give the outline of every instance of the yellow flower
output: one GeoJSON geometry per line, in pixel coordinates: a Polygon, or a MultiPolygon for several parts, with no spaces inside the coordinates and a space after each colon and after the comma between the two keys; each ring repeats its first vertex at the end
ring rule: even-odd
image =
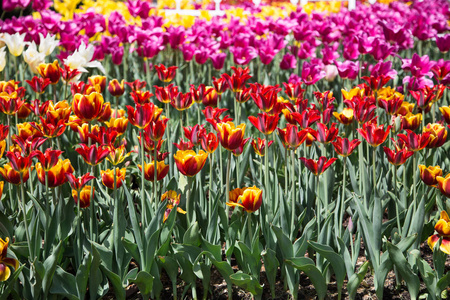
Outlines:
{"type": "Polygon", "coordinates": [[[5,281],[10,277],[11,273],[11,271],[9,267],[13,267],[16,271],[18,269],[19,265],[19,263],[17,259],[5,257],[7,256],[7,250],[9,242],[9,238],[7,237],[5,241],[4,240],[0,238],[0,281],[5,281]]]}

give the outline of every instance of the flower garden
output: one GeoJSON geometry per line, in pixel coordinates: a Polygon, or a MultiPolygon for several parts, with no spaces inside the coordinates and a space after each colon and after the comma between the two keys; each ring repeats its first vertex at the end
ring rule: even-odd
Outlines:
{"type": "Polygon", "coordinates": [[[344,2],[315,2],[300,6],[278,1],[258,5],[245,1],[223,1],[223,16],[211,16],[215,3],[182,3],[182,7],[202,10],[199,17],[172,15],[165,10],[176,5],[168,0],[155,5],[144,0],[110,1],[87,1],[3,0],[0,41],[0,299],[233,299],[378,298],[439,299],[448,297],[450,266],[446,263],[450,248],[450,143],[447,139],[450,121],[450,3],[446,0],[359,2],[350,12],[344,2]]]}

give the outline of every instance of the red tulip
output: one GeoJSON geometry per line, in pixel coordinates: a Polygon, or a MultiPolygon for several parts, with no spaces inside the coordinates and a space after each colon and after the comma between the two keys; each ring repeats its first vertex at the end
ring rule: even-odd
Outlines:
{"type": "Polygon", "coordinates": [[[154,66],[157,72],[159,78],[162,82],[166,82],[167,83],[171,81],[175,78],[176,72],[176,70],[179,68],[176,66],[172,66],[167,68],[162,64],[158,65],[160,66],[156,65],[154,66]]]}
{"type": "Polygon", "coordinates": [[[323,174],[326,170],[326,169],[330,167],[333,162],[337,160],[337,158],[330,158],[328,161],[327,158],[322,156],[317,161],[312,159],[307,159],[303,157],[299,158],[302,162],[313,174],[317,176],[323,174]]]}
{"type": "Polygon", "coordinates": [[[385,141],[389,134],[389,132],[392,126],[389,125],[386,129],[385,131],[384,126],[384,125],[377,126],[376,120],[374,119],[373,121],[363,124],[363,128],[358,128],[357,130],[360,134],[372,147],[376,147],[380,145],[385,141]]]}
{"type": "Polygon", "coordinates": [[[108,155],[110,151],[109,148],[101,146],[94,145],[88,146],[84,144],[80,144],[80,148],[75,149],[82,157],[85,162],[90,165],[93,166],[97,165],[103,161],[108,155]]]}
{"type": "Polygon", "coordinates": [[[306,140],[308,131],[310,130],[305,129],[300,131],[299,132],[297,126],[290,124],[286,124],[286,128],[282,129],[278,128],[278,132],[282,142],[285,148],[289,150],[294,150],[296,149],[306,140]]]}
{"type": "Polygon", "coordinates": [[[339,131],[336,127],[336,123],[332,123],[332,126],[328,130],[327,126],[321,123],[316,124],[318,128],[317,130],[317,134],[316,138],[318,142],[322,143],[327,144],[335,140],[336,136],[337,136],[339,131]]]}
{"type": "Polygon", "coordinates": [[[260,113],[259,112],[258,117],[250,116],[248,118],[251,123],[262,133],[265,135],[268,135],[272,133],[276,128],[278,124],[279,119],[279,115],[275,115],[271,116],[266,113],[260,113]]]}
{"type": "Polygon", "coordinates": [[[408,149],[408,150],[416,152],[421,150],[427,146],[430,141],[430,132],[426,132],[422,134],[417,134],[410,130],[406,130],[408,134],[407,135],[403,134],[399,134],[398,136],[406,145],[408,149]]]}
{"type": "Polygon", "coordinates": [[[356,139],[350,141],[346,138],[342,138],[338,136],[336,139],[336,141],[332,142],[332,143],[337,154],[341,156],[346,157],[352,154],[352,153],[361,142],[360,140],[356,139]]]}

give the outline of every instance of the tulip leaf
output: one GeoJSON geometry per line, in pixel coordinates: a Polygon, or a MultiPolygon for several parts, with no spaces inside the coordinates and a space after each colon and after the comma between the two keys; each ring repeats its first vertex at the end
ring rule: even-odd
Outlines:
{"type": "Polygon", "coordinates": [[[255,277],[241,272],[238,272],[231,275],[230,276],[231,281],[236,285],[245,290],[249,292],[254,296],[256,297],[262,295],[263,289],[263,288],[255,277]]]}
{"type": "Polygon", "coordinates": [[[405,258],[399,248],[389,242],[386,243],[389,254],[392,261],[401,275],[404,280],[406,281],[408,290],[412,299],[416,299],[419,293],[420,287],[420,281],[417,275],[411,269],[405,258]]]}
{"type": "Polygon", "coordinates": [[[142,262],[141,262],[139,254],[139,250],[137,244],[136,244],[129,240],[125,238],[122,238],[121,240],[124,247],[131,255],[136,261],[140,266],[142,262]]]}
{"type": "Polygon", "coordinates": [[[82,263],[79,267],[75,276],[78,295],[79,299],[84,299],[86,294],[88,281],[90,272],[89,272],[92,262],[93,258],[91,254],[85,256],[82,263]]]}
{"type": "Polygon", "coordinates": [[[96,247],[92,247],[92,263],[91,263],[89,275],[90,275],[89,286],[89,291],[90,299],[97,299],[98,290],[100,285],[103,280],[103,276],[100,270],[101,259],[100,254],[96,247]]]}
{"type": "Polygon", "coordinates": [[[62,241],[60,241],[52,253],[44,262],[45,274],[43,278],[42,286],[43,286],[44,295],[47,295],[48,292],[51,286],[51,285],[55,271],[62,258],[63,252],[63,248],[62,241]]]}
{"type": "MultiPolygon", "coordinates": [[[[141,234],[141,230],[136,213],[134,205],[133,198],[129,192],[129,191],[126,186],[127,185],[123,185],[128,204],[128,206],[129,214],[133,230],[134,236],[136,240],[136,242],[140,251],[143,251],[143,243],[141,234]]],[[[143,258],[141,255],[141,263],[143,258]]]]}
{"type": "Polygon", "coordinates": [[[78,297],[77,286],[75,276],[65,271],[59,266],[58,266],[55,273],[50,291],[51,294],[60,295],[72,300],[81,299],[78,297]]]}
{"type": "Polygon", "coordinates": [[[181,193],[185,194],[187,189],[188,181],[188,177],[181,174],[179,175],[178,184],[178,188],[181,192],[181,193]]]}
{"type": "Polygon", "coordinates": [[[338,290],[338,295],[340,295],[342,290],[343,283],[346,275],[345,264],[343,258],[332,249],[331,247],[311,241],[307,243],[316,251],[324,257],[329,261],[334,271],[336,277],[336,281],[338,290]]]}
{"type": "Polygon", "coordinates": [[[103,264],[101,264],[100,267],[101,271],[107,276],[112,286],[113,286],[114,292],[116,299],[125,299],[125,295],[126,296],[124,287],[122,286],[122,282],[119,276],[115,273],[110,270],[103,264]]]}
{"type": "Polygon", "coordinates": [[[309,258],[303,257],[297,258],[292,258],[285,260],[288,264],[299,270],[304,272],[310,279],[314,286],[316,290],[318,298],[322,300],[326,297],[327,290],[327,286],[326,281],[319,269],[315,266],[314,261],[309,258]]]}
{"type": "Polygon", "coordinates": [[[0,232],[4,233],[2,235],[2,236],[11,238],[12,237],[14,233],[14,229],[12,224],[2,211],[1,213],[0,211],[0,232]]]}
{"type": "Polygon", "coordinates": [[[140,271],[134,279],[130,279],[129,282],[134,283],[138,286],[139,290],[142,294],[145,300],[149,298],[152,291],[154,277],[150,274],[144,271],[140,271]]]}
{"type": "Polygon", "coordinates": [[[356,294],[357,290],[364,278],[367,272],[369,265],[369,261],[365,261],[360,267],[357,273],[353,273],[348,280],[347,289],[349,292],[349,298],[351,299],[355,299],[356,294]]]}
{"type": "Polygon", "coordinates": [[[184,235],[183,238],[183,244],[195,246],[200,246],[202,239],[198,222],[194,222],[188,229],[184,235]]]}
{"type": "Polygon", "coordinates": [[[275,251],[269,248],[265,250],[261,253],[261,254],[263,258],[266,275],[270,287],[272,299],[276,297],[275,288],[277,272],[279,265],[279,263],[276,257],[276,255],[275,251]]]}

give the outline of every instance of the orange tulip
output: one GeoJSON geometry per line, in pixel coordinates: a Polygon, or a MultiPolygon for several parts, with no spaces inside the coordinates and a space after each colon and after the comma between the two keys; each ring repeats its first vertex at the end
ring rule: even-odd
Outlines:
{"type": "Polygon", "coordinates": [[[240,146],[243,140],[245,132],[245,125],[244,123],[236,127],[233,122],[227,122],[225,123],[218,123],[217,126],[218,137],[221,144],[224,148],[230,151],[234,150],[240,146]]]}
{"type": "MultiPolygon", "coordinates": [[[[163,179],[168,173],[169,169],[169,165],[167,165],[162,161],[158,161],[157,164],[157,181],[159,181],[163,179]]],[[[144,162],[144,178],[149,181],[154,181],[154,161],[153,161],[149,164],[148,164],[144,162]]],[[[138,164],[139,169],[142,171],[142,166],[138,164]]]]}
{"type": "Polygon", "coordinates": [[[450,174],[447,174],[445,178],[441,176],[437,176],[436,179],[438,184],[438,188],[439,188],[442,194],[448,198],[450,198],[450,174]]]}
{"type": "Polygon", "coordinates": [[[40,76],[42,76],[44,79],[47,78],[50,80],[50,84],[54,85],[58,83],[60,78],[61,74],[58,61],[54,59],[54,62],[45,64],[46,63],[40,64],[37,68],[37,70],[40,76]]]}
{"type": "Polygon", "coordinates": [[[193,176],[197,174],[203,167],[205,165],[208,154],[201,149],[198,154],[191,150],[179,150],[174,156],[175,162],[179,170],[183,175],[188,176],[193,176]]]}
{"type": "Polygon", "coordinates": [[[5,281],[10,277],[11,273],[10,268],[8,267],[13,267],[16,271],[19,267],[19,263],[17,259],[7,257],[7,251],[9,242],[9,238],[7,236],[5,240],[4,240],[0,238],[0,282],[5,281]]]}
{"type": "Polygon", "coordinates": [[[429,247],[433,250],[435,245],[442,236],[442,241],[440,246],[440,250],[446,254],[450,254],[450,220],[448,215],[446,211],[441,211],[439,221],[435,224],[435,229],[438,233],[429,237],[428,239],[428,243],[429,247]]]}
{"type": "MultiPolygon", "coordinates": [[[[91,198],[91,186],[84,186],[80,191],[80,206],[81,208],[85,208],[90,206],[91,198]]],[[[74,198],[75,204],[78,204],[78,194],[77,190],[72,189],[72,197],[74,198]]],[[[93,190],[92,197],[92,201],[94,197],[95,188],[93,190]]]]}
{"type": "Polygon", "coordinates": [[[445,128],[442,124],[437,123],[431,124],[430,123],[423,129],[423,133],[430,132],[429,141],[428,145],[425,147],[430,148],[436,148],[440,147],[446,142],[447,136],[447,132],[445,128]]]}
{"type": "Polygon", "coordinates": [[[254,186],[251,187],[240,189],[233,190],[230,194],[230,202],[225,203],[229,206],[234,207],[238,206],[243,208],[249,213],[255,212],[261,207],[262,201],[262,190],[254,186]],[[231,199],[236,199],[236,194],[240,194],[235,202],[231,202],[231,199]]]}
{"type": "Polygon", "coordinates": [[[72,105],[72,109],[75,115],[83,121],[88,122],[97,118],[101,116],[101,114],[104,102],[103,96],[100,93],[94,92],[89,95],[75,94],[73,98],[72,105]]]}
{"type": "MultiPolygon", "coordinates": [[[[114,169],[112,170],[109,169],[105,171],[102,170],[100,171],[103,185],[110,189],[114,189],[114,169]]],[[[120,188],[123,184],[123,181],[125,181],[126,172],[126,168],[118,169],[120,168],[115,168],[116,178],[116,188],[120,188]]]]}
{"type": "MultiPolygon", "coordinates": [[[[61,185],[67,182],[67,177],[64,175],[67,173],[73,173],[74,169],[69,159],[64,159],[66,160],[59,159],[56,165],[47,171],[48,181],[48,187],[53,188],[61,185]]],[[[41,163],[37,163],[35,167],[36,169],[37,175],[40,182],[45,185],[45,171],[41,163]]]]}
{"type": "MultiPolygon", "coordinates": [[[[12,168],[10,163],[8,163],[3,166],[4,167],[0,167],[0,173],[6,181],[13,184],[18,185],[21,183],[20,176],[19,172],[16,171],[12,168]]],[[[25,182],[28,180],[29,176],[29,169],[23,173],[23,181],[25,182]]]]}
{"type": "Polygon", "coordinates": [[[100,92],[102,92],[105,90],[106,84],[106,76],[96,75],[88,78],[89,84],[92,86],[97,86],[100,88],[100,92]]]}
{"type": "Polygon", "coordinates": [[[443,173],[440,167],[441,166],[431,166],[427,167],[424,165],[419,165],[420,173],[420,177],[423,182],[427,185],[432,186],[436,186],[437,182],[438,183],[436,178],[439,176],[442,176],[443,173]]]}

